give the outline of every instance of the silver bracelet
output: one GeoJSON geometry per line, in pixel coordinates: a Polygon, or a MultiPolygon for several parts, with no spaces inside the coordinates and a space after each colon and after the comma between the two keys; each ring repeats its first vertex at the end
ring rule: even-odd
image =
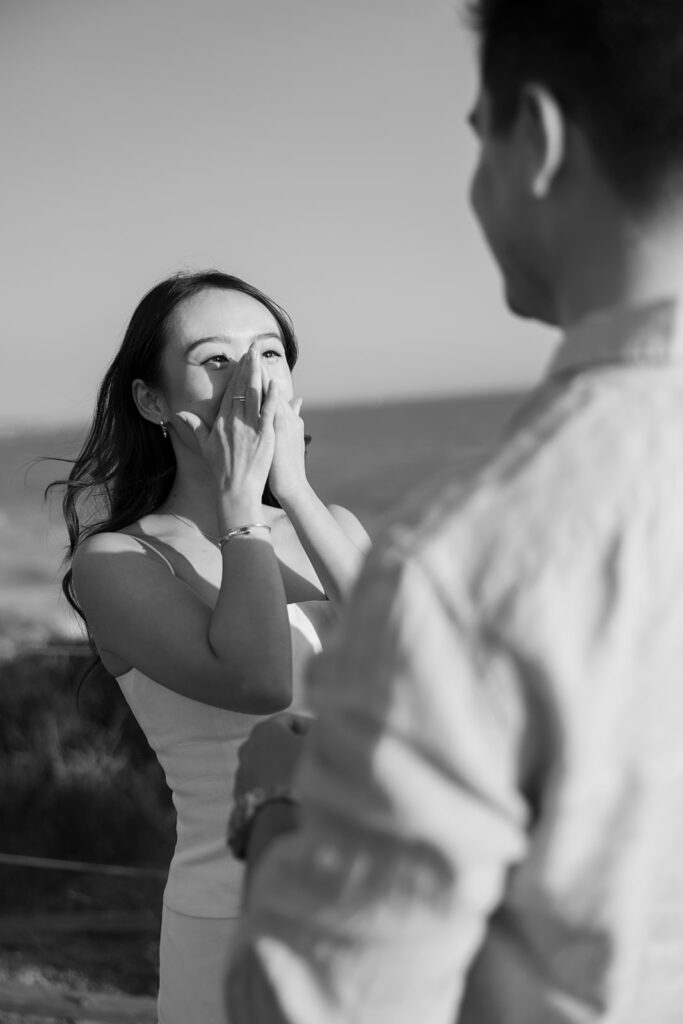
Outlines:
{"type": "Polygon", "coordinates": [[[218,543],[221,550],[229,541],[238,536],[250,536],[253,529],[266,529],[270,534],[271,530],[270,524],[262,523],[253,523],[231,529],[219,539],[218,543]]]}

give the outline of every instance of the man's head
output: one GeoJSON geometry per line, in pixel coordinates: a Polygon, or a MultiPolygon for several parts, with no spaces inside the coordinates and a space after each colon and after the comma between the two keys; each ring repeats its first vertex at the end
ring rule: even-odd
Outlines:
{"type": "Polygon", "coordinates": [[[481,94],[471,120],[482,141],[481,160],[472,184],[473,205],[505,277],[509,303],[518,313],[556,321],[554,278],[572,256],[575,234],[604,228],[610,207],[642,222],[673,201],[683,201],[683,2],[679,0],[476,0],[468,5],[481,43],[481,94]]]}

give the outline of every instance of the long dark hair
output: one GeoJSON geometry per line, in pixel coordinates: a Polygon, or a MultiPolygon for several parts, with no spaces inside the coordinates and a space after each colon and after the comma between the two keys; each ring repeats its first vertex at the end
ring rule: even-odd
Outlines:
{"type": "MultiPolygon", "coordinates": [[[[239,291],[256,299],[273,315],[279,326],[289,367],[294,368],[298,355],[298,345],[291,320],[283,309],[257,288],[236,277],[214,270],[193,273],[181,272],[159,283],[146,294],[133,313],[121,345],[99,387],[94,414],[88,435],[67,479],[49,485],[65,487],[62,507],[69,538],[62,589],[67,600],[80,617],[84,618],[73,588],[71,561],[78,544],[87,537],[100,532],[120,530],[159,507],[169,494],[176,473],[176,461],[172,446],[163,436],[159,427],[141,416],[133,400],[132,382],[139,378],[152,385],[159,382],[162,355],[165,343],[165,327],[172,312],[179,304],[203,290],[214,288],[239,291]]],[[[280,506],[267,485],[262,499],[266,505],[280,506]]]]}

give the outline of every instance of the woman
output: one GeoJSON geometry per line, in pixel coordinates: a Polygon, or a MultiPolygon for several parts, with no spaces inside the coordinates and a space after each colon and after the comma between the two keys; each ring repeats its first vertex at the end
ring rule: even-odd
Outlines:
{"type": "Polygon", "coordinates": [[[240,868],[226,850],[225,835],[237,748],[259,715],[274,713],[302,699],[298,684],[304,659],[320,646],[317,632],[322,610],[342,601],[352,584],[368,542],[366,533],[350,512],[321,503],[306,479],[301,401],[293,399],[291,371],[298,355],[289,317],[266,295],[237,278],[214,271],[174,276],[153,288],[135,310],[122,344],[101,385],[91,431],[69,477],[64,504],[73,561],[63,583],[68,599],[83,616],[104,666],[116,679],[164,769],[178,813],[177,843],[164,896],[160,950],[159,1022],[165,1024],[225,1024],[220,991],[241,889],[240,868]]]}

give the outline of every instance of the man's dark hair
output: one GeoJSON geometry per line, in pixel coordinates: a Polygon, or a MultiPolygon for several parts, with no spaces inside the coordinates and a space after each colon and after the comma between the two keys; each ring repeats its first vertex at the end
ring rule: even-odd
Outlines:
{"type": "Polygon", "coordinates": [[[683,197],[683,0],[475,0],[467,5],[471,20],[480,36],[482,80],[492,103],[494,130],[504,132],[514,120],[522,86],[532,80],[545,85],[552,91],[568,117],[581,125],[608,179],[629,204],[646,207],[679,190],[683,197]]]}

